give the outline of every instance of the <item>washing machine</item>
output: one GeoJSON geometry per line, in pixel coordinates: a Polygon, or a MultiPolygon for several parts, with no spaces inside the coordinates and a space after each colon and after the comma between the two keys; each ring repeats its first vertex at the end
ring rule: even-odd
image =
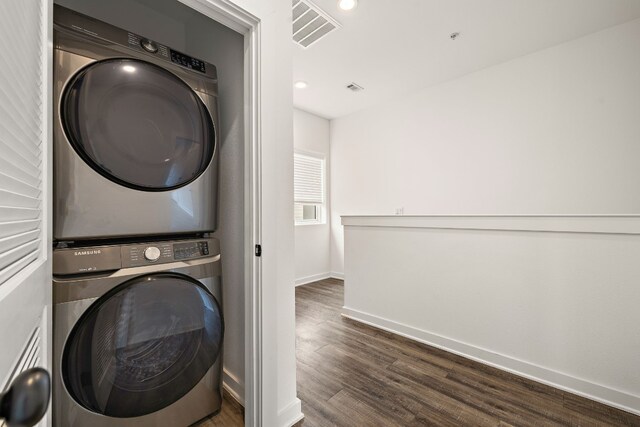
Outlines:
{"type": "Polygon", "coordinates": [[[218,190],[218,142],[217,73],[214,65],[137,34],[55,5],[54,10],[54,195],[53,236],[56,241],[83,241],[153,235],[186,235],[216,230],[218,190]]]}
{"type": "Polygon", "coordinates": [[[54,391],[53,395],[54,425],[60,427],[143,427],[147,426],[186,427],[219,411],[222,403],[222,350],[224,323],[221,305],[221,265],[219,242],[214,238],[57,249],[53,252],[54,347],[53,362],[54,391]]]}

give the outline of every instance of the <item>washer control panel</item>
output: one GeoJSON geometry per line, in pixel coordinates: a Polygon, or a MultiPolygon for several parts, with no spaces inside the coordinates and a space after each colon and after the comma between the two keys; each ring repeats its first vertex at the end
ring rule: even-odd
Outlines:
{"type": "Polygon", "coordinates": [[[127,245],[122,247],[122,261],[123,267],[133,267],[160,263],[164,263],[194,259],[209,256],[210,254],[210,248],[209,239],[200,239],[198,240],[181,241],[166,243],[159,242],[155,243],[127,245]]]}
{"type": "Polygon", "coordinates": [[[53,249],[53,274],[58,276],[95,273],[118,270],[123,268],[147,266],[180,262],[220,255],[219,241],[214,238],[199,238],[186,240],[162,241],[142,243],[131,243],[120,245],[109,245],[85,247],[61,248],[53,249]]]}
{"type": "Polygon", "coordinates": [[[187,259],[192,258],[196,258],[209,255],[209,246],[207,241],[193,241],[195,242],[179,243],[173,244],[173,250],[174,258],[177,260],[187,259]]]}
{"type": "Polygon", "coordinates": [[[172,244],[157,242],[159,243],[139,244],[127,245],[121,247],[122,263],[122,267],[130,267],[146,265],[154,263],[164,263],[174,261],[172,249],[172,244]]]}

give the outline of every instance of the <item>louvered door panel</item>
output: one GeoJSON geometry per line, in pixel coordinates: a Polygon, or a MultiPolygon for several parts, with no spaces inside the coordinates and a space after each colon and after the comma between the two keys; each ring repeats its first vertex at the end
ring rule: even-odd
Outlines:
{"type": "Polygon", "coordinates": [[[42,246],[43,174],[44,146],[43,93],[44,71],[43,63],[44,57],[42,12],[44,3],[39,0],[1,0],[0,5],[0,17],[11,17],[3,20],[0,26],[0,49],[3,53],[0,58],[0,90],[0,286],[24,267],[39,257],[42,246]]]}
{"type": "MultiPolygon", "coordinates": [[[[0,391],[6,388],[18,374],[31,367],[40,366],[50,370],[50,347],[46,345],[50,332],[49,322],[51,298],[50,244],[45,243],[45,232],[52,221],[45,202],[50,199],[50,148],[49,138],[51,134],[52,10],[52,0],[0,0],[0,125],[0,391]]],[[[45,417],[38,426],[45,427],[49,425],[45,417]]]]}
{"type": "Polygon", "coordinates": [[[15,177],[33,185],[37,185],[40,173],[40,168],[20,156],[15,156],[15,150],[4,142],[2,136],[0,136],[0,152],[5,153],[11,153],[10,155],[12,162],[5,158],[4,157],[0,158],[0,170],[4,171],[6,175],[15,177]]]}

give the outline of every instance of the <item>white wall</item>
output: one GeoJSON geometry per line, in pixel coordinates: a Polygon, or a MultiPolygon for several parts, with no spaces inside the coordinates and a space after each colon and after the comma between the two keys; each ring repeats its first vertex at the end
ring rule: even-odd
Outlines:
{"type": "Polygon", "coordinates": [[[232,0],[238,5],[260,19],[260,47],[262,52],[259,71],[261,110],[262,178],[262,213],[261,232],[263,252],[261,264],[262,282],[262,309],[260,323],[263,332],[262,389],[263,393],[262,412],[262,426],[291,426],[302,417],[301,404],[296,394],[295,323],[294,259],[293,178],[293,120],[292,55],[294,46],[291,40],[292,10],[290,0],[232,0]]]}
{"type": "Polygon", "coordinates": [[[296,285],[307,283],[330,276],[330,184],[329,180],[330,162],[329,125],[328,120],[298,109],[293,109],[294,148],[300,152],[323,156],[325,160],[325,191],[326,203],[325,224],[295,225],[295,271],[296,285]]]}
{"type": "Polygon", "coordinates": [[[353,318],[540,381],[640,414],[640,336],[638,332],[640,291],[640,217],[424,217],[392,216],[388,217],[345,218],[345,314],[353,318]]]}
{"type": "Polygon", "coordinates": [[[405,214],[477,214],[488,213],[517,214],[640,213],[640,198],[635,193],[640,178],[640,143],[640,56],[638,52],[640,19],[626,24],[499,65],[432,88],[417,91],[414,95],[331,122],[331,171],[332,189],[332,270],[343,272],[343,240],[340,214],[395,214],[395,208],[404,207],[405,214]]]}

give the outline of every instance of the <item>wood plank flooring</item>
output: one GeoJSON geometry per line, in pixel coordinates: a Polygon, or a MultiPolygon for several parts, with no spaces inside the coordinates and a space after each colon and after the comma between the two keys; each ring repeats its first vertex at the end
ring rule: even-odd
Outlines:
{"type": "Polygon", "coordinates": [[[196,424],[199,427],[240,427],[244,426],[243,414],[244,410],[240,404],[225,391],[223,393],[223,400],[222,409],[219,414],[204,420],[196,424]]]}
{"type": "Polygon", "coordinates": [[[296,288],[297,373],[298,391],[305,419],[297,425],[306,427],[346,426],[353,427],[380,426],[640,426],[640,417],[531,381],[342,317],[339,312],[343,304],[343,282],[333,278],[296,288]]]}

